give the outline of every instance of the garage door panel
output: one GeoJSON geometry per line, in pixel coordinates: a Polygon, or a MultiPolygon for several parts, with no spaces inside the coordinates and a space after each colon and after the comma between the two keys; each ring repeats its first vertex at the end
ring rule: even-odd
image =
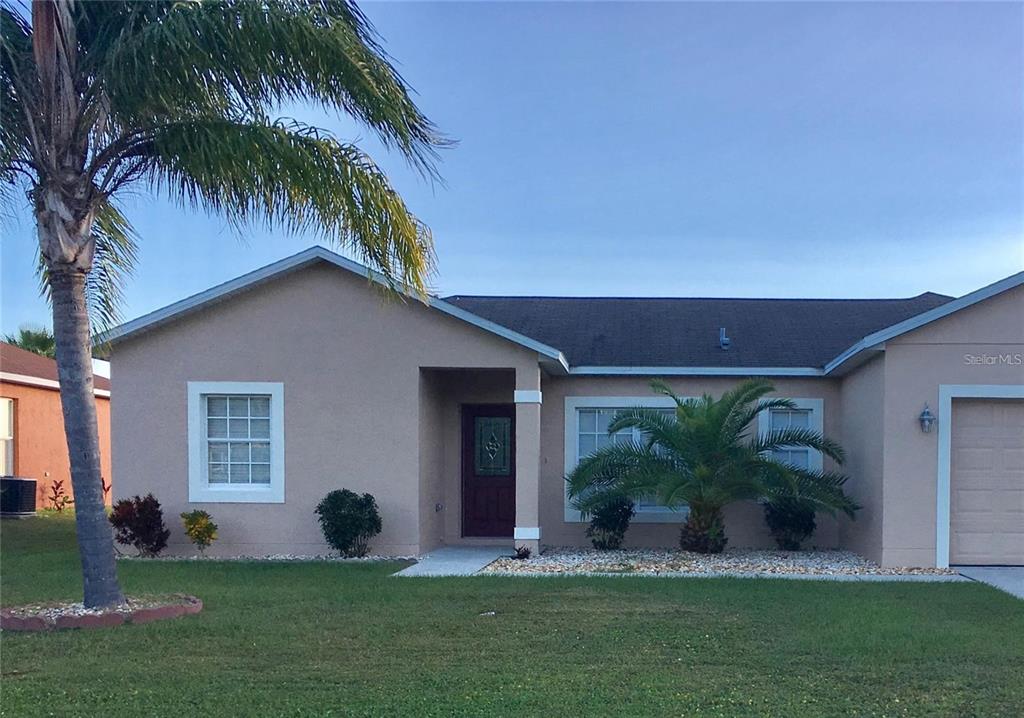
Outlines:
{"type": "Polygon", "coordinates": [[[991,471],[994,467],[999,453],[998,448],[994,447],[988,448],[973,447],[971,448],[964,448],[957,452],[955,461],[954,468],[961,472],[970,471],[991,471]]]}
{"type": "Polygon", "coordinates": [[[1024,401],[1014,400],[954,400],[951,436],[951,452],[950,561],[955,564],[1024,564],[1024,401]]]}

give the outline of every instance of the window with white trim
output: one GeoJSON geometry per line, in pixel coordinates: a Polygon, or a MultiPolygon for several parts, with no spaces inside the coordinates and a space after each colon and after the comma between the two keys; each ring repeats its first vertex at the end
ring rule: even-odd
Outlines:
{"type": "Polygon", "coordinates": [[[7,476],[14,476],[14,400],[9,398],[0,398],[0,475],[7,476]]]}
{"type": "Polygon", "coordinates": [[[248,502],[281,503],[284,499],[283,384],[268,382],[188,382],[189,422],[189,496],[191,502],[248,502]]]}
{"type": "MultiPolygon", "coordinates": [[[[643,440],[642,432],[631,429],[609,435],[608,427],[616,414],[621,410],[634,407],[645,407],[671,413],[676,405],[670,397],[649,396],[627,397],[601,396],[589,397],[571,396],[565,398],[565,474],[571,473],[582,457],[600,448],[630,440],[643,440]]],[[[636,502],[635,522],[676,523],[684,521],[688,513],[687,508],[669,509],[651,498],[636,502]]],[[[579,512],[574,509],[566,491],[564,517],[567,522],[584,522],[579,512]]]]}
{"type": "MultiPolygon", "coordinates": [[[[810,429],[820,434],[823,433],[823,399],[796,398],[791,400],[795,406],[791,409],[779,408],[760,412],[758,419],[758,431],[762,437],[770,432],[789,428],[810,429]]],[[[776,460],[814,471],[821,471],[823,464],[822,454],[818,451],[804,447],[780,447],[771,453],[776,460]]]]}
{"type": "MultiPolygon", "coordinates": [[[[807,409],[772,409],[769,413],[769,430],[773,432],[792,428],[797,429],[809,429],[811,411],[807,409]]],[[[775,449],[772,453],[774,458],[778,461],[790,464],[805,469],[810,468],[810,459],[811,449],[804,447],[787,447],[775,449]]]]}
{"type": "MultiPolygon", "coordinates": [[[[634,427],[624,429],[610,434],[608,429],[615,416],[622,408],[579,408],[577,461],[599,449],[612,445],[643,441],[645,436],[640,430],[634,427]]],[[[636,513],[647,512],[662,512],[670,510],[654,498],[645,497],[635,502],[636,513]]],[[[673,411],[670,407],[656,410],[666,415],[672,415],[673,411]]]]}

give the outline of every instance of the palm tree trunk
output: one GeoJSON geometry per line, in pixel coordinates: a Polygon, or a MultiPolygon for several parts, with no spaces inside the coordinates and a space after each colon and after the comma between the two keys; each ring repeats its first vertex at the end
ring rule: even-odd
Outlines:
{"type": "Polygon", "coordinates": [[[84,584],[84,604],[88,607],[100,607],[123,602],[123,597],[117,576],[112,529],[104,508],[97,418],[91,358],[90,326],[85,295],[85,273],[70,267],[50,267],[49,275],[53,312],[53,324],[65,433],[69,452],[77,534],[84,584]]]}

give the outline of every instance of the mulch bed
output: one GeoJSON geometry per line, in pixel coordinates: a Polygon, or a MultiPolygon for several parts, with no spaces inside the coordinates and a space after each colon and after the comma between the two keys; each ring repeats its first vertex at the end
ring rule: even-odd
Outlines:
{"type": "Polygon", "coordinates": [[[142,624],[199,613],[203,607],[202,601],[196,597],[182,594],[155,596],[127,597],[124,603],[102,609],[88,609],[80,602],[57,602],[23,605],[0,610],[0,628],[4,631],[44,631],[79,628],[86,629],[111,627],[127,623],[142,624]]]}

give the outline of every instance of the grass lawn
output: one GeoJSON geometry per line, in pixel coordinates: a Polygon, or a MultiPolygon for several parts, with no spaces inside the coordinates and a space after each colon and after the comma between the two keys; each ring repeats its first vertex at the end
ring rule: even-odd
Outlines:
{"type": "MultiPolygon", "coordinates": [[[[297,564],[130,562],[119,565],[128,592],[190,592],[206,602],[201,615],[148,625],[43,634],[2,634],[0,715],[169,716],[210,715],[522,716],[813,715],[879,715],[1018,716],[1024,703],[1024,603],[979,584],[864,584],[727,579],[549,578],[389,579],[398,564],[297,564]]],[[[10,605],[36,600],[81,598],[72,522],[49,517],[1,523],[0,602],[10,605]]]]}

